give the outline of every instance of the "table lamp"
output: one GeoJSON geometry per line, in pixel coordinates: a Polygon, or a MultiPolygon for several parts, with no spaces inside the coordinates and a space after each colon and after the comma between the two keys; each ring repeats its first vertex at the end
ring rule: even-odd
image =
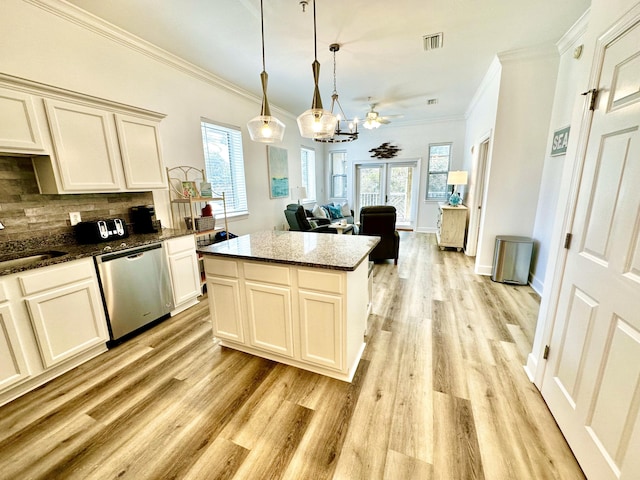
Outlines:
{"type": "Polygon", "coordinates": [[[303,187],[297,187],[293,189],[292,190],[292,197],[297,197],[299,206],[301,204],[301,200],[306,199],[307,195],[306,187],[301,186],[303,187]]]}
{"type": "Polygon", "coordinates": [[[459,206],[462,201],[459,195],[456,191],[456,187],[459,185],[466,185],[468,178],[468,171],[451,171],[448,173],[447,184],[454,186],[452,195],[449,198],[449,204],[453,206],[459,206]]]}

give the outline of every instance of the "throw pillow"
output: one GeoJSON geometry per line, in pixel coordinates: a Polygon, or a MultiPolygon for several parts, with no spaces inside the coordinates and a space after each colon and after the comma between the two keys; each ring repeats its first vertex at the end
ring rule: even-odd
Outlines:
{"type": "Polygon", "coordinates": [[[324,211],[319,205],[315,204],[312,210],[312,213],[313,217],[320,218],[328,218],[328,214],[326,216],[324,211]]]}
{"type": "Polygon", "coordinates": [[[347,202],[345,202],[345,203],[341,205],[341,212],[343,217],[347,217],[351,216],[351,211],[347,202]]]}
{"type": "Polygon", "coordinates": [[[329,205],[326,207],[328,207],[331,219],[338,219],[343,217],[342,212],[340,207],[332,206],[334,205],[329,205]]]}

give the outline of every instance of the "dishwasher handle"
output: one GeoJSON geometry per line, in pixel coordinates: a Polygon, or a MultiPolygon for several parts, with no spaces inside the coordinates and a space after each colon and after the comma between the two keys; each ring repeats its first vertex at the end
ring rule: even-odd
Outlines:
{"type": "Polygon", "coordinates": [[[96,257],[96,263],[104,263],[118,259],[123,258],[134,260],[142,256],[145,252],[162,248],[162,243],[154,243],[156,244],[147,245],[140,247],[133,248],[111,253],[106,254],[102,255],[96,257]]]}

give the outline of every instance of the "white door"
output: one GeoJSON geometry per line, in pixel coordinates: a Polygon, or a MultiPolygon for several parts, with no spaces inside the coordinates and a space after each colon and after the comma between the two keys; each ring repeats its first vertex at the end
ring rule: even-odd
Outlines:
{"type": "Polygon", "coordinates": [[[548,362],[542,384],[542,393],[574,453],[588,478],[596,480],[621,479],[640,479],[640,125],[640,8],[634,22],[609,35],[599,48],[601,67],[597,101],[589,134],[572,227],[573,238],[567,257],[557,305],[548,362]]]}

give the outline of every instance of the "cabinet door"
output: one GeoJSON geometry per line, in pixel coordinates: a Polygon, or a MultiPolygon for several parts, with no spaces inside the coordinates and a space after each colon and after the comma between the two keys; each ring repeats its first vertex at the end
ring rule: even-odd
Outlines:
{"type": "Polygon", "coordinates": [[[117,113],[115,117],[126,186],[127,190],[146,190],[167,187],[166,174],[162,158],[158,124],[159,123],[117,113]]]}
{"type": "Polygon", "coordinates": [[[17,332],[14,319],[9,304],[0,305],[0,391],[17,383],[30,375],[23,351],[24,351],[17,332]]]}
{"type": "Polygon", "coordinates": [[[210,310],[213,326],[214,335],[222,339],[226,339],[243,343],[244,341],[244,335],[242,325],[242,310],[240,300],[240,285],[238,279],[231,279],[207,276],[207,288],[210,310]]]}
{"type": "Polygon", "coordinates": [[[100,295],[95,280],[90,279],[50,290],[25,298],[37,339],[42,359],[46,368],[53,366],[93,346],[106,342],[109,339],[100,295]]]}
{"type": "Polygon", "coordinates": [[[28,94],[2,88],[0,88],[0,147],[3,152],[30,153],[40,153],[44,151],[42,138],[34,107],[33,97],[28,94]]]}
{"type": "Polygon", "coordinates": [[[172,287],[174,298],[174,303],[176,307],[201,295],[200,284],[200,278],[197,255],[194,248],[193,250],[171,255],[169,255],[169,265],[172,282],[172,287]]]}
{"type": "Polygon", "coordinates": [[[120,189],[119,159],[115,134],[112,125],[113,120],[110,113],[95,108],[46,99],[45,104],[55,151],[57,164],[63,190],[67,192],[96,192],[115,191],[120,189]]]}
{"type": "Polygon", "coordinates": [[[291,303],[291,295],[290,288],[259,283],[245,282],[245,288],[247,299],[250,341],[251,345],[264,350],[290,357],[294,357],[293,345],[291,303]]]}
{"type": "Polygon", "coordinates": [[[343,354],[343,337],[344,339],[342,308],[342,298],[338,296],[315,292],[299,291],[301,351],[301,358],[311,363],[322,365],[340,370],[344,369],[343,354]]]}

